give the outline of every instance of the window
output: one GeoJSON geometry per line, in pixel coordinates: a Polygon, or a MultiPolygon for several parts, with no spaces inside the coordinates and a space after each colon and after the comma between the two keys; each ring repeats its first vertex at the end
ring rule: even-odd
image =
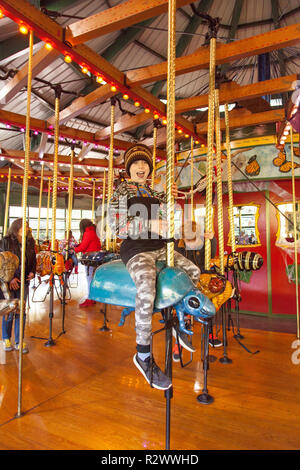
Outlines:
{"type": "MultiPolygon", "coordinates": [[[[79,240],[80,236],[79,225],[81,219],[85,218],[92,219],[92,210],[78,210],[76,209],[72,211],[71,229],[76,240],[79,240]]],[[[68,213],[67,209],[58,208],[56,211],[56,238],[60,240],[65,238],[65,233],[68,213]]],[[[29,207],[27,212],[29,225],[32,230],[33,237],[36,238],[37,233],[39,209],[36,207],[29,207]]],[[[40,212],[40,234],[39,236],[40,240],[46,240],[47,231],[46,233],[47,226],[47,208],[43,207],[40,212]]],[[[23,216],[22,207],[18,206],[10,206],[9,211],[9,225],[15,220],[23,216]]],[[[52,212],[52,208],[49,208],[48,229],[48,238],[51,239],[52,212]]]]}
{"type": "MultiPolygon", "coordinates": [[[[259,205],[251,204],[246,205],[238,205],[234,206],[233,210],[234,214],[234,226],[236,246],[260,246],[260,241],[258,229],[257,224],[259,213],[259,205]]],[[[231,241],[229,237],[228,245],[231,245],[231,241]]]]}
{"type": "MultiPolygon", "coordinates": [[[[276,236],[276,240],[275,244],[279,246],[285,247],[289,247],[294,241],[293,215],[293,203],[281,203],[276,205],[278,209],[276,215],[278,222],[278,228],[276,236]]],[[[297,242],[300,238],[300,200],[296,204],[296,208],[297,242]]]]}

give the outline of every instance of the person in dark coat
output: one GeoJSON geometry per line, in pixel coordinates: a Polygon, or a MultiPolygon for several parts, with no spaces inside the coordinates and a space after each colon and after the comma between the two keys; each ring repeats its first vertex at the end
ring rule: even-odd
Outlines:
{"type": "MultiPolygon", "coordinates": [[[[101,250],[101,243],[99,238],[96,232],[96,227],[91,220],[87,219],[81,219],[79,227],[81,235],[81,240],[79,245],[75,246],[74,249],[75,253],[83,253],[96,252],[101,250]]],[[[93,272],[87,265],[86,267],[87,295],[85,299],[79,303],[79,307],[88,307],[96,303],[95,301],[88,299],[89,291],[92,278],[93,272]]]]}
{"type": "MultiPolygon", "coordinates": [[[[19,218],[14,221],[9,228],[6,236],[0,240],[0,251],[8,251],[16,255],[19,259],[19,266],[15,272],[13,279],[9,282],[9,288],[12,293],[13,298],[17,298],[20,299],[21,271],[22,245],[22,233],[23,219],[19,218]]],[[[35,277],[36,267],[36,262],[35,243],[27,223],[26,230],[26,245],[25,256],[26,260],[25,265],[25,286],[24,297],[25,303],[28,296],[30,281],[35,277]]],[[[11,342],[13,319],[15,318],[14,330],[15,336],[15,349],[19,349],[20,323],[20,315],[13,312],[9,314],[8,318],[3,317],[2,324],[2,336],[4,343],[4,349],[7,351],[11,351],[14,349],[11,342]]],[[[27,353],[28,349],[25,343],[23,341],[23,353],[27,353]]],[[[26,316],[24,313],[24,319],[23,326],[25,331],[26,316]]],[[[0,299],[4,298],[3,292],[0,289],[0,299]]]]}

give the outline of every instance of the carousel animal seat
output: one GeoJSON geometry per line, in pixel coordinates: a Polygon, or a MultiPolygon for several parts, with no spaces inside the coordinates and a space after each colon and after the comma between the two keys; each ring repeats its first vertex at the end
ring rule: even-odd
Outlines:
{"type": "MultiPolygon", "coordinates": [[[[180,330],[188,334],[193,333],[185,328],[184,314],[192,315],[196,321],[202,322],[214,316],[216,312],[215,307],[211,301],[195,287],[186,273],[181,269],[167,266],[161,262],[157,262],[156,266],[157,272],[156,295],[154,303],[154,311],[159,311],[172,306],[176,311],[179,322],[179,326],[180,330]]],[[[136,291],[136,287],[125,265],[122,261],[116,260],[103,264],[97,268],[93,277],[90,288],[89,299],[102,303],[121,306],[133,309],[135,308],[136,291]]]]}
{"type": "Polygon", "coordinates": [[[5,299],[0,300],[0,316],[6,316],[12,312],[19,313],[19,306],[20,302],[19,299],[13,299],[11,293],[9,289],[8,284],[13,278],[15,272],[19,265],[19,261],[18,257],[14,254],[8,251],[4,252],[0,252],[0,286],[3,295],[5,299]]]}
{"type": "Polygon", "coordinates": [[[97,267],[103,264],[113,260],[120,259],[120,257],[118,254],[107,251],[96,251],[94,252],[89,252],[82,255],[80,260],[81,264],[91,267],[97,267]]]}

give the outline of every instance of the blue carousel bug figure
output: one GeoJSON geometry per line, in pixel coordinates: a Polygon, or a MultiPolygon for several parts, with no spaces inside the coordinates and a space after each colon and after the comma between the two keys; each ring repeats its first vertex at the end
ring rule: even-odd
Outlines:
{"type": "MultiPolygon", "coordinates": [[[[164,319],[166,309],[170,308],[176,310],[176,316],[173,320],[180,331],[189,335],[193,335],[192,331],[186,328],[184,319],[185,315],[189,315],[193,316],[194,320],[203,324],[205,328],[205,332],[204,336],[208,338],[208,320],[214,317],[216,313],[215,307],[211,301],[195,287],[187,274],[181,269],[174,267],[168,267],[162,262],[156,262],[157,271],[156,294],[154,305],[154,312],[161,312],[164,319]]],[[[89,297],[92,300],[105,304],[116,305],[124,307],[123,314],[120,321],[123,322],[126,315],[134,311],[136,298],[136,287],[124,263],[118,259],[101,265],[96,270],[91,283],[89,297]]],[[[213,398],[208,395],[207,386],[207,376],[208,362],[204,362],[204,386],[202,392],[203,399],[202,403],[211,403],[213,398]]],[[[172,328],[174,324],[165,323],[165,327],[160,331],[172,328]]]]}

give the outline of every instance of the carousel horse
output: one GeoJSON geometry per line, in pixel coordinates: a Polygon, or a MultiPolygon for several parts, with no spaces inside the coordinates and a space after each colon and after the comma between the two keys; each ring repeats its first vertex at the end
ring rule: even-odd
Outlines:
{"type": "Polygon", "coordinates": [[[19,265],[19,261],[18,257],[14,253],[8,252],[0,252],[0,287],[5,298],[6,299],[0,300],[0,316],[8,315],[12,312],[18,313],[19,307],[19,299],[13,299],[11,293],[9,289],[8,284],[13,278],[15,272],[19,265]]]}
{"type": "MultiPolygon", "coordinates": [[[[185,315],[192,315],[196,321],[201,323],[215,315],[216,311],[215,307],[211,301],[195,287],[186,273],[179,268],[169,267],[160,261],[156,263],[157,274],[156,297],[154,303],[154,312],[159,312],[165,308],[172,307],[175,309],[179,323],[179,330],[192,336],[193,332],[185,328],[185,315]]],[[[100,266],[96,269],[90,288],[89,299],[106,304],[119,305],[129,309],[129,313],[134,310],[135,306],[136,292],[136,287],[125,265],[122,261],[115,260],[100,266]]]]}
{"type": "Polygon", "coordinates": [[[36,272],[39,277],[39,279],[44,276],[49,275],[49,282],[51,286],[55,275],[59,278],[61,285],[63,284],[63,275],[66,269],[63,255],[58,251],[58,241],[56,241],[55,248],[54,252],[48,250],[46,251],[41,251],[37,253],[36,258],[37,261],[36,272]]]}

